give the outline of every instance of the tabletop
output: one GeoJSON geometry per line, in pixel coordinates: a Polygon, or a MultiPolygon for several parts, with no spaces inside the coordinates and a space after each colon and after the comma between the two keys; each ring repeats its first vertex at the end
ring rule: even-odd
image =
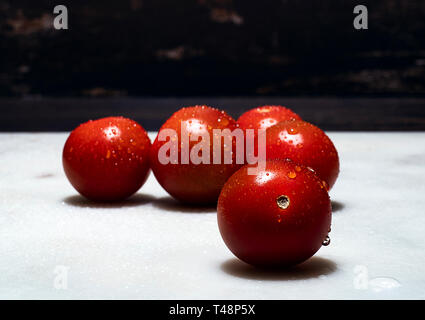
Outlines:
{"type": "Polygon", "coordinates": [[[425,132],[385,132],[381,133],[361,132],[328,132],[339,152],[341,164],[340,176],[330,193],[333,209],[331,244],[320,249],[313,258],[289,270],[262,271],[248,265],[235,258],[222,241],[217,226],[215,208],[187,207],[170,198],[151,174],[147,182],[136,195],[124,202],[110,205],[92,203],[79,196],[66,179],[61,165],[61,153],[67,133],[0,133],[0,299],[293,299],[425,299],[425,234],[423,230],[425,223],[425,132]]]}

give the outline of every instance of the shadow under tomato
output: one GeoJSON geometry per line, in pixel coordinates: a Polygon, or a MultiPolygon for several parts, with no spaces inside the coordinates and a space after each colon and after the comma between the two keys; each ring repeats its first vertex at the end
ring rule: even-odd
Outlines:
{"type": "Polygon", "coordinates": [[[187,204],[180,202],[169,196],[164,196],[166,197],[156,198],[152,203],[152,205],[162,210],[177,212],[186,213],[195,213],[193,214],[200,213],[198,214],[207,213],[216,213],[216,205],[213,204],[204,206],[198,205],[187,204]]]}
{"type": "Polygon", "coordinates": [[[345,206],[343,203],[336,201],[332,200],[331,203],[332,208],[332,212],[337,212],[343,210],[345,206]]]}
{"type": "Polygon", "coordinates": [[[141,206],[142,205],[153,202],[155,198],[149,195],[138,193],[125,200],[116,202],[96,202],[89,200],[84,197],[80,195],[75,195],[67,197],[62,201],[66,204],[72,206],[84,208],[120,208],[141,206]]]}
{"type": "Polygon", "coordinates": [[[221,264],[221,270],[230,275],[241,278],[255,280],[275,281],[294,280],[304,280],[328,275],[336,271],[337,267],[336,263],[331,260],[325,258],[312,256],[313,257],[297,266],[283,269],[267,269],[254,267],[236,258],[229,259],[221,264]]]}

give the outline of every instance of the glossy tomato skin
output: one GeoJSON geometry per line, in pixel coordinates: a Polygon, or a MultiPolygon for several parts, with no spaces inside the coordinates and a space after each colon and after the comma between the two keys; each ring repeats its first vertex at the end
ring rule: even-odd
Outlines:
{"type": "MultiPolygon", "coordinates": [[[[217,109],[206,106],[194,106],[180,109],[176,112],[164,123],[159,132],[166,129],[172,129],[177,133],[178,151],[178,164],[171,163],[165,164],[160,163],[158,155],[160,148],[168,141],[158,141],[158,135],[152,146],[150,156],[151,167],[157,180],[166,191],[176,199],[182,202],[196,204],[211,204],[216,203],[221,189],[225,182],[241,165],[236,164],[234,156],[231,164],[224,164],[224,160],[219,164],[213,164],[213,129],[228,129],[232,131],[237,128],[236,121],[226,113],[217,109]],[[206,131],[210,137],[210,154],[211,160],[209,164],[201,163],[196,165],[191,161],[187,164],[182,163],[181,158],[181,144],[182,140],[181,129],[182,125],[187,130],[188,134],[198,134],[206,131]]],[[[194,145],[198,143],[196,140],[189,143],[190,151],[194,145]]],[[[222,143],[221,154],[224,155],[224,143],[222,143]]]]}
{"type": "Polygon", "coordinates": [[[249,129],[266,129],[282,121],[294,119],[301,120],[301,117],[290,109],[283,106],[275,105],[269,105],[265,106],[262,106],[249,110],[241,115],[237,121],[240,128],[244,130],[249,129]]]}
{"type": "Polygon", "coordinates": [[[147,132],[135,121],[121,117],[110,117],[84,123],[72,131],[65,144],[63,151],[63,164],[64,170],[70,182],[79,193],[90,200],[106,202],[124,200],[136,192],[145,182],[149,174],[149,152],[151,145],[147,132]]]}
{"type": "Polygon", "coordinates": [[[218,201],[217,214],[219,229],[225,243],[232,252],[240,259],[254,266],[267,267],[286,267],[298,264],[308,259],[320,249],[330,230],[331,220],[331,203],[327,192],[320,179],[310,170],[291,161],[267,161],[265,170],[260,171],[257,175],[248,175],[248,166],[244,166],[239,170],[228,180],[223,188],[218,201]]]}
{"type": "Polygon", "coordinates": [[[328,190],[332,188],[339,174],[339,160],[338,153],[334,145],[328,136],[319,128],[305,121],[294,120],[290,121],[284,121],[266,130],[266,155],[267,159],[284,159],[288,158],[302,165],[307,166],[315,170],[319,177],[326,182],[328,190]]]}

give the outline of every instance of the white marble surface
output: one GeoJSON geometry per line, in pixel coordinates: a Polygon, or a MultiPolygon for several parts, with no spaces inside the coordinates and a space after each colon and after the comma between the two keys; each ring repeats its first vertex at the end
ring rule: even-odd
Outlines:
{"type": "Polygon", "coordinates": [[[214,209],[186,208],[171,201],[152,176],[134,198],[127,202],[112,206],[93,205],[80,198],[68,182],[62,170],[61,153],[67,134],[0,134],[0,298],[7,299],[71,299],[107,299],[118,298],[157,299],[347,299],[425,299],[425,133],[329,133],[340,153],[341,174],[331,194],[335,208],[331,236],[331,246],[323,247],[312,259],[291,271],[281,272],[264,272],[256,270],[236,260],[224,245],[218,231],[214,209]]]}

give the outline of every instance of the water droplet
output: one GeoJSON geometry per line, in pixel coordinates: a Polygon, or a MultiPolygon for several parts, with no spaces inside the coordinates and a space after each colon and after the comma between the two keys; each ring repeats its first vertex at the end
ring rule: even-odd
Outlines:
{"type": "Polygon", "coordinates": [[[109,159],[111,156],[111,151],[109,150],[107,150],[106,159],[109,159]]]}
{"type": "Polygon", "coordinates": [[[329,236],[326,236],[325,240],[322,242],[323,247],[324,246],[328,246],[330,244],[331,240],[329,236]]]}
{"type": "Polygon", "coordinates": [[[288,208],[290,204],[290,200],[288,196],[284,195],[279,195],[281,196],[277,197],[276,202],[279,208],[282,209],[286,209],[288,208]]]}
{"type": "Polygon", "coordinates": [[[326,182],[326,181],[323,180],[322,183],[323,187],[328,191],[329,191],[329,186],[326,182]]]}
{"type": "Polygon", "coordinates": [[[298,130],[295,128],[289,128],[289,129],[288,133],[292,135],[294,135],[298,133],[298,130]]]}
{"type": "Polygon", "coordinates": [[[289,171],[291,172],[288,172],[287,176],[291,179],[294,179],[296,177],[296,173],[293,171],[289,171]]]}
{"type": "Polygon", "coordinates": [[[399,281],[393,278],[387,277],[378,277],[369,281],[369,286],[372,290],[376,292],[380,292],[382,291],[400,287],[401,285],[399,281]]]}

